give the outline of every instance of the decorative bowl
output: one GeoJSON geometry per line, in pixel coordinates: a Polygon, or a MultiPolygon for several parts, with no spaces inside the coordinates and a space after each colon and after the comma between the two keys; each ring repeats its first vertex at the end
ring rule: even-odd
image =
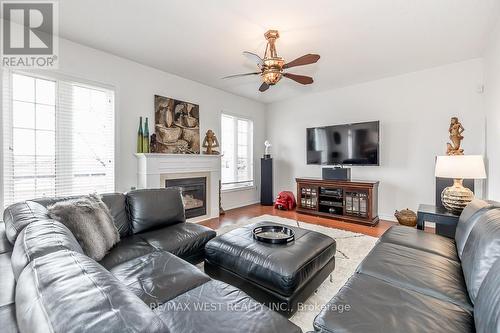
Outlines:
{"type": "Polygon", "coordinates": [[[396,210],[394,215],[400,224],[405,226],[414,227],[417,225],[417,217],[416,213],[411,210],[407,209],[405,209],[400,211],[396,210]]]}

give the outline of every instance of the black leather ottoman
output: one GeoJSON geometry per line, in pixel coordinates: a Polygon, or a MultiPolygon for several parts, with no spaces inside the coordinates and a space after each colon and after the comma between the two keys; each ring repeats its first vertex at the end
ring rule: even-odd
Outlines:
{"type": "Polygon", "coordinates": [[[289,317],[296,311],[299,303],[305,301],[328,276],[333,270],[335,266],[336,241],[330,237],[320,233],[296,227],[287,226],[295,231],[295,240],[289,244],[279,245],[264,243],[254,240],[252,234],[254,228],[261,225],[281,225],[273,222],[260,222],[237,229],[215,238],[208,242],[205,247],[205,272],[214,278],[228,283],[241,289],[260,302],[266,305],[272,309],[289,317]]]}

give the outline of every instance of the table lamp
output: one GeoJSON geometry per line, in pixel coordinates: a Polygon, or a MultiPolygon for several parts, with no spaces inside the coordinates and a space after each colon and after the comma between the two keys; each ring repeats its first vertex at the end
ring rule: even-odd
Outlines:
{"type": "Polygon", "coordinates": [[[469,202],[473,200],[474,194],[471,190],[463,186],[463,179],[482,179],[486,178],[486,175],[483,156],[479,155],[454,155],[452,156],[438,156],[436,161],[435,176],[437,177],[454,179],[454,184],[451,186],[444,189],[441,195],[441,199],[444,207],[448,210],[454,213],[461,213],[462,211],[469,202]]]}

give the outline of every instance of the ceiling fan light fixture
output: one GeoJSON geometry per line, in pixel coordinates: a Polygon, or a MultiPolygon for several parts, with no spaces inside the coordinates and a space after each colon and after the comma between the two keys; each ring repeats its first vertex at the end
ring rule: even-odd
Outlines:
{"type": "Polygon", "coordinates": [[[263,68],[262,77],[263,81],[269,85],[274,85],[281,79],[282,75],[282,69],[285,62],[283,58],[279,57],[269,57],[264,59],[263,64],[263,68]]]}
{"type": "Polygon", "coordinates": [[[269,85],[274,85],[280,80],[282,76],[281,71],[271,70],[267,70],[263,72],[262,76],[261,76],[263,81],[269,85]]]}
{"type": "Polygon", "coordinates": [[[263,82],[259,89],[260,92],[264,92],[269,89],[269,87],[276,84],[284,77],[303,85],[312,84],[314,81],[312,77],[284,72],[284,69],[316,63],[320,57],[318,54],[307,54],[290,62],[286,63],[284,59],[278,56],[275,43],[279,36],[279,32],[276,30],[268,30],[264,35],[267,41],[266,49],[262,58],[258,55],[252,52],[244,51],[243,54],[248,58],[256,62],[259,70],[258,72],[248,73],[228,76],[224,78],[238,77],[252,75],[260,75],[263,82]]]}
{"type": "Polygon", "coordinates": [[[265,58],[263,62],[265,67],[270,68],[278,69],[281,70],[285,63],[284,59],[280,57],[272,57],[268,58],[265,58]]]}

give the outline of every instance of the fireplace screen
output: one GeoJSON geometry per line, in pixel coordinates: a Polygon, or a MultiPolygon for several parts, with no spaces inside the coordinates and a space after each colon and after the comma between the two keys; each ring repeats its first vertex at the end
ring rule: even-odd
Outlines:
{"type": "Polygon", "coordinates": [[[206,177],[200,177],[196,178],[191,178],[171,179],[165,180],[165,187],[177,187],[181,189],[181,191],[184,203],[186,215],[186,218],[189,218],[206,215],[206,177]]]}

